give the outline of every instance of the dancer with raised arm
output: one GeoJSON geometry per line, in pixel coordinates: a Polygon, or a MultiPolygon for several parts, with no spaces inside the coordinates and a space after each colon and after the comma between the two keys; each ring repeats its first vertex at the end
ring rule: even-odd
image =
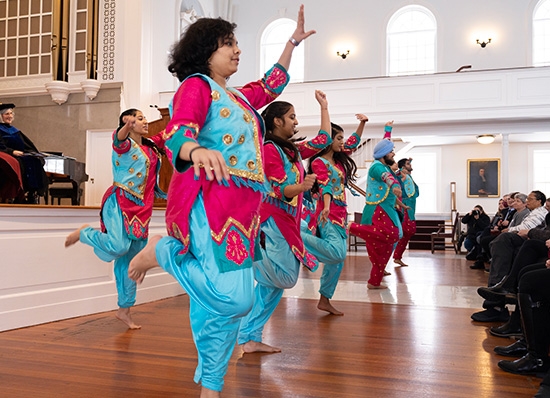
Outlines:
{"type": "Polygon", "coordinates": [[[85,224],[67,236],[64,246],[68,247],[79,241],[93,247],[96,255],[102,260],[108,262],[114,261],[114,271],[118,295],[118,310],[116,316],[131,329],[138,329],[142,326],[135,324],[130,314],[130,309],[136,302],[136,283],[127,275],[130,262],[137,253],[145,247],[148,237],[148,228],[152,213],[155,196],[166,197],[157,184],[157,179],[160,168],[160,158],[164,151],[164,139],[161,133],[149,138],[145,138],[148,132],[148,123],[142,112],[136,109],[128,109],[120,115],[118,128],[113,134],[113,151],[112,156],[113,184],[106,192],[103,198],[100,212],[101,232],[85,224]]]}
{"type": "Polygon", "coordinates": [[[396,199],[402,195],[399,182],[389,168],[394,162],[394,143],[389,139],[382,139],[374,148],[373,156],[375,160],[369,169],[366,190],[366,200],[361,223],[351,223],[349,232],[365,240],[367,250],[372,266],[369,280],[367,285],[368,289],[384,289],[388,287],[381,283],[387,263],[390,258],[394,248],[394,244],[399,240],[402,235],[401,225],[396,208],[396,199]]]}
{"type": "Polygon", "coordinates": [[[244,353],[259,352],[280,352],[279,348],[270,346],[262,342],[263,329],[279,302],[285,289],[293,288],[297,281],[301,265],[313,271],[318,267],[318,260],[309,253],[302,240],[300,233],[303,193],[312,187],[316,178],[315,174],[305,174],[301,159],[306,159],[316,154],[332,143],[330,136],[330,120],[325,93],[317,90],[315,96],[321,108],[321,125],[318,135],[311,140],[295,142],[293,138],[297,131],[298,122],[294,108],[290,103],[277,101],[270,104],[262,113],[266,126],[264,151],[265,173],[272,190],[266,197],[260,208],[261,223],[260,234],[262,260],[254,263],[254,273],[256,281],[254,304],[251,311],[242,319],[238,338],[238,342],[244,353]]]}
{"type": "Polygon", "coordinates": [[[335,308],[330,301],[335,291],[341,272],[343,268],[347,250],[347,205],[345,189],[349,181],[354,181],[357,167],[350,154],[357,149],[368,117],[363,114],[356,114],[359,124],[355,132],[344,142],[344,130],[336,124],[331,124],[331,135],[334,142],[324,150],[310,159],[308,171],[317,175],[317,182],[311,192],[319,195],[314,216],[310,218],[310,222],[315,223],[314,227],[310,226],[310,230],[316,230],[318,236],[324,241],[320,245],[311,237],[304,235],[303,239],[311,253],[320,261],[324,263],[320,284],[320,297],[317,308],[335,315],[343,315],[343,313],[335,308]],[[327,254],[327,248],[332,249],[327,254]]]}
{"type": "Polygon", "coordinates": [[[194,380],[201,385],[201,397],[218,397],[223,387],[225,373],[236,342],[241,319],[252,307],[254,296],[254,274],[252,268],[260,222],[259,207],[266,191],[263,158],[264,123],[256,110],[272,102],[283,90],[289,81],[288,70],[293,49],[316,31],[304,29],[304,7],[300,6],[297,27],[286,44],[279,60],[260,80],[248,84],[237,90],[227,86],[227,79],[237,71],[241,55],[234,32],[236,25],[219,18],[202,18],[191,24],[172,51],[169,69],[182,82],[172,101],[172,117],[166,129],[168,153],[175,168],[170,184],[166,214],[169,237],[153,237],[146,248],[131,263],[129,275],[140,283],[148,270],[159,265],[173,276],[189,294],[191,327],[198,354],[198,363],[194,380]]]}

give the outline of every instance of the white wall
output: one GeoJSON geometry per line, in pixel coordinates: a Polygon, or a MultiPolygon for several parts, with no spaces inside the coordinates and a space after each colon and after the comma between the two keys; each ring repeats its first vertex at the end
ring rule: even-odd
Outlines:
{"type": "MultiPolygon", "coordinates": [[[[303,0],[306,12],[306,29],[314,29],[318,32],[304,43],[306,62],[305,81],[347,79],[382,76],[386,74],[386,51],[385,30],[388,21],[395,11],[406,5],[417,4],[425,6],[435,15],[438,24],[437,47],[437,72],[453,72],[463,65],[469,64],[475,70],[531,66],[531,19],[536,0],[468,0],[452,2],[447,0],[386,0],[342,0],[337,3],[327,0],[303,0]],[[341,50],[343,46],[350,47],[351,54],[344,60],[336,56],[336,51],[341,50]],[[493,41],[483,49],[475,42],[476,37],[483,40],[489,35],[493,41]]],[[[259,43],[262,31],[272,21],[281,17],[296,19],[299,2],[288,0],[263,1],[259,7],[257,0],[232,0],[233,20],[238,25],[236,34],[242,54],[239,70],[231,79],[230,85],[238,86],[260,77],[259,64],[259,43]]],[[[151,86],[153,91],[147,101],[152,102],[158,93],[173,90],[174,81],[166,69],[166,52],[178,38],[177,27],[179,0],[165,0],[161,2],[149,0],[132,1],[133,13],[140,11],[150,33],[151,45],[151,86]]],[[[221,0],[202,0],[203,7],[210,16],[217,7],[221,0]]]]}
{"type": "MultiPolygon", "coordinates": [[[[72,208],[28,206],[17,207],[0,205],[0,251],[2,255],[2,278],[0,278],[0,331],[22,327],[105,311],[117,309],[117,296],[112,264],[101,261],[95,256],[91,247],[78,243],[68,249],[64,247],[65,236],[73,230],[84,224],[89,224],[98,228],[98,208],[72,208]]],[[[173,277],[159,269],[151,271],[137,291],[137,304],[182,294],[183,290],[173,277]]],[[[165,234],[164,211],[154,210],[150,230],[151,234],[165,234]]]]}
{"type": "MultiPolygon", "coordinates": [[[[527,66],[531,66],[531,18],[536,0],[467,0],[459,1],[437,0],[383,0],[342,0],[336,3],[328,0],[302,0],[306,10],[306,29],[315,29],[318,33],[306,41],[306,81],[342,79],[385,75],[385,29],[390,16],[401,7],[412,4],[418,4],[426,7],[435,15],[438,24],[437,47],[438,60],[437,72],[451,72],[466,64],[471,64],[475,70],[527,66]],[[346,42],[351,44],[351,53],[344,61],[335,54],[346,42]],[[484,49],[474,42],[477,37],[483,40],[485,35],[490,35],[492,42],[484,49]]],[[[283,16],[296,19],[299,2],[287,0],[264,1],[259,8],[254,0],[233,0],[236,9],[235,21],[238,25],[237,35],[243,54],[239,72],[232,79],[232,84],[237,85],[258,77],[259,40],[262,30],[275,19],[283,16]]]]}

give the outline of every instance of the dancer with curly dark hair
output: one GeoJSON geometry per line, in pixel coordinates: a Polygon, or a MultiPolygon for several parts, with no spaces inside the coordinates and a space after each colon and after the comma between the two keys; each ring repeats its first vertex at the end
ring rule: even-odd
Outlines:
{"type": "Polygon", "coordinates": [[[198,354],[198,364],[195,374],[195,382],[202,384],[201,397],[218,397],[223,387],[224,377],[236,341],[241,319],[251,310],[254,299],[254,278],[253,265],[260,222],[259,208],[266,189],[263,156],[264,123],[257,111],[277,98],[289,82],[288,69],[294,47],[315,32],[304,30],[304,9],[301,5],[295,30],[283,50],[278,62],[260,79],[237,89],[227,86],[227,79],[238,70],[241,54],[234,32],[236,25],[222,19],[202,18],[190,25],[179,42],[173,49],[169,68],[182,82],[172,101],[172,117],[166,129],[168,154],[175,168],[170,184],[166,213],[168,237],[154,237],[143,251],[132,261],[129,272],[132,278],[141,283],[148,270],[159,265],[173,276],[189,294],[191,327],[198,354]]]}

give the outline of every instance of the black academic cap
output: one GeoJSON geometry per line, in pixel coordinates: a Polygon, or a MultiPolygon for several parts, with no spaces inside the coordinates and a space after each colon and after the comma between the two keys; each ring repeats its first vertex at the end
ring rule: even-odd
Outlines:
{"type": "Polygon", "coordinates": [[[0,103],[0,111],[7,109],[11,109],[15,108],[15,105],[12,103],[0,103]]]}

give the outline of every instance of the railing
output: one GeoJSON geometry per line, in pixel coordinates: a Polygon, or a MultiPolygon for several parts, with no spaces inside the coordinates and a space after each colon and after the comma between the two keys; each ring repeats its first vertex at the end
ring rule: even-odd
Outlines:
{"type": "Polygon", "coordinates": [[[366,192],[355,184],[351,182],[348,182],[348,185],[355,190],[360,194],[365,197],[366,197],[366,192]]]}

